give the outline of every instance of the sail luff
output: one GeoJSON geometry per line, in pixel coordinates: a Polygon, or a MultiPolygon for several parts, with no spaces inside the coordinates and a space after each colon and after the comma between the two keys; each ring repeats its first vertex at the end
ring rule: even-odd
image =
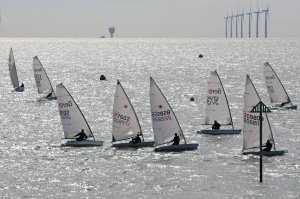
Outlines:
{"type": "MultiPolygon", "coordinates": [[[[94,136],[90,127],[84,116],[75,100],[74,100],[72,96],[62,83],[58,85],[57,84],[57,90],[59,90],[58,88],[61,87],[68,95],[72,101],[75,105],[76,106],[76,110],[79,111],[81,118],[84,122],[84,123],[88,129],[89,133],[90,131],[91,138],[92,136],[94,140],[95,140],[94,136]]],[[[58,97],[57,102],[59,107],[60,105],[60,98],[64,96],[56,96],[58,97]]],[[[69,125],[73,125],[75,124],[71,124],[69,125]]],[[[62,118],[61,119],[63,122],[62,118]]],[[[79,128],[78,130],[80,130],[79,128]]],[[[61,116],[61,113],[60,114],[61,116]]],[[[63,126],[64,128],[64,125],[63,126]]]]}
{"type": "Polygon", "coordinates": [[[19,87],[19,83],[16,67],[15,61],[12,48],[10,50],[8,66],[9,64],[9,71],[12,84],[14,88],[15,88],[19,87]]]}
{"type": "Polygon", "coordinates": [[[112,119],[113,119],[112,125],[112,129],[113,141],[120,141],[126,139],[132,138],[138,134],[142,134],[142,132],[138,117],[137,116],[133,106],[119,80],[117,82],[115,94],[114,98],[113,113],[112,119]]]}
{"type": "Polygon", "coordinates": [[[55,96],[55,93],[53,87],[47,74],[45,70],[45,69],[40,61],[36,55],[34,58],[33,56],[33,68],[35,80],[39,95],[40,94],[46,94],[53,93],[55,96]]]}
{"type": "Polygon", "coordinates": [[[285,102],[289,103],[293,104],[292,103],[288,94],[286,90],[278,76],[275,71],[272,67],[267,61],[265,64],[264,62],[264,72],[265,80],[267,87],[268,92],[270,97],[271,103],[285,103],[285,102]]]}
{"type": "MultiPolygon", "coordinates": [[[[246,83],[244,95],[244,108],[243,112],[244,116],[243,127],[243,150],[254,148],[259,146],[259,124],[260,126],[258,113],[250,113],[250,112],[257,103],[261,100],[248,74],[246,77],[246,83]]],[[[275,142],[268,118],[267,114],[263,112],[263,120],[264,118],[263,127],[263,142],[265,142],[269,139],[272,139],[275,144],[275,142]]]]}
{"type": "Polygon", "coordinates": [[[215,71],[221,85],[221,87],[223,91],[226,101],[228,109],[229,114],[230,116],[232,128],[234,129],[233,121],[231,111],[229,105],[229,104],[226,93],[221,80],[216,70],[215,71]]]}
{"type": "MultiPolygon", "coordinates": [[[[168,106],[169,107],[171,112],[174,117],[175,121],[180,132],[180,134],[184,140],[185,144],[187,143],[181,127],[175,114],[172,108],[164,95],[152,77],[150,77],[150,96],[151,111],[152,113],[152,105],[153,107],[152,102],[153,98],[151,96],[152,95],[151,92],[151,84],[155,85],[155,87],[158,91],[160,95],[164,100],[164,101],[168,106]]],[[[160,143],[158,145],[156,142],[156,138],[155,140],[155,144],[156,146],[166,143],[170,142],[169,141],[160,143]]],[[[153,117],[152,119],[152,123],[154,126],[153,121],[153,117]]]]}

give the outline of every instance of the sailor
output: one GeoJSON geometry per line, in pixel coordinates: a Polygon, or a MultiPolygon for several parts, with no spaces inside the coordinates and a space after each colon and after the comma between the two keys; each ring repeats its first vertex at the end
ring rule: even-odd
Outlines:
{"type": "Polygon", "coordinates": [[[136,144],[141,142],[141,139],[139,134],[136,135],[138,136],[131,138],[133,139],[129,142],[136,144]]]}
{"type": "Polygon", "coordinates": [[[23,82],[20,87],[24,87],[24,86],[23,82]]]}
{"type": "Polygon", "coordinates": [[[267,147],[262,150],[263,151],[265,151],[270,152],[272,148],[272,144],[270,140],[267,140],[266,144],[262,147],[267,147]]]}
{"type": "Polygon", "coordinates": [[[214,120],[214,124],[212,125],[212,129],[215,130],[219,130],[221,126],[216,120],[214,120]]]}
{"type": "Polygon", "coordinates": [[[84,132],[83,128],[79,133],[74,136],[74,137],[78,137],[75,139],[78,141],[82,141],[87,139],[88,137],[84,132]]]}
{"type": "Polygon", "coordinates": [[[172,141],[173,141],[173,145],[179,145],[180,139],[180,138],[177,134],[176,132],[175,135],[172,141]]]}

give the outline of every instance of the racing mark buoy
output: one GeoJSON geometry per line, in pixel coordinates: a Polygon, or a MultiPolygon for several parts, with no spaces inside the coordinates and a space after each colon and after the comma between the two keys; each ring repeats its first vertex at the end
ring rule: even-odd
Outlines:
{"type": "Polygon", "coordinates": [[[193,96],[191,97],[190,98],[191,103],[192,102],[196,101],[195,100],[193,96]]]}
{"type": "Polygon", "coordinates": [[[103,74],[100,76],[100,80],[106,80],[106,78],[103,74]]]}
{"type": "Polygon", "coordinates": [[[200,53],[198,57],[200,58],[203,58],[203,55],[201,54],[200,53]]]}

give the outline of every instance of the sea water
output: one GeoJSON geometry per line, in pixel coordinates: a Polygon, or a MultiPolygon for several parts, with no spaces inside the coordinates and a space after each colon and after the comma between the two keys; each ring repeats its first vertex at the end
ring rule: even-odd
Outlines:
{"type": "Polygon", "coordinates": [[[300,39],[136,39],[125,39],[29,38],[0,38],[0,65],[2,69],[0,81],[0,126],[0,198],[221,198],[300,198],[300,133],[299,110],[273,111],[269,117],[275,140],[277,149],[285,149],[289,152],[283,156],[271,157],[263,157],[263,183],[259,183],[259,157],[242,155],[243,135],[220,136],[200,135],[195,131],[209,127],[203,126],[207,84],[210,71],[217,70],[223,83],[231,108],[235,128],[242,128],[243,116],[243,96],[246,74],[249,74],[264,104],[271,105],[263,76],[263,63],[268,61],[277,73],[285,87],[293,103],[299,106],[300,39]],[[153,139],[149,99],[149,76],[152,76],[172,106],[182,128],[188,143],[199,143],[198,149],[193,151],[160,153],[154,152],[154,148],[126,149],[111,148],[112,116],[113,98],[117,79],[120,80],[137,113],[146,139],[153,139]],[[48,74],[53,86],[62,82],[76,101],[86,118],[97,140],[104,140],[104,146],[92,148],[61,148],[60,144],[65,142],[56,101],[41,101],[35,84],[31,60],[37,55],[48,74]],[[13,48],[19,80],[25,84],[25,92],[19,93],[13,92],[8,70],[8,55],[11,47],[13,48]],[[100,74],[105,74],[108,81],[99,81],[100,74]],[[194,97],[195,101],[191,102],[189,97],[194,97]],[[203,54],[203,58],[199,58],[198,54],[203,54]]]}

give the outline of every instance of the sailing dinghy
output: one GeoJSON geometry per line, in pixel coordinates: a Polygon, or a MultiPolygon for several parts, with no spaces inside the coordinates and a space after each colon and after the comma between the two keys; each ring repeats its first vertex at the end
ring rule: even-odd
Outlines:
{"type": "Polygon", "coordinates": [[[267,88],[269,96],[270,96],[271,103],[273,104],[270,108],[275,110],[278,109],[297,109],[297,105],[294,105],[291,101],[282,83],[275,72],[271,66],[267,61],[263,66],[264,75],[267,88]]]}
{"type": "Polygon", "coordinates": [[[152,119],[152,123],[154,136],[155,146],[156,146],[155,151],[179,151],[192,150],[197,149],[198,145],[197,143],[193,144],[187,144],[186,140],[176,117],[176,116],[167,100],[151,76],[150,79],[150,102],[152,119]],[[182,139],[184,140],[184,143],[180,143],[179,145],[166,145],[171,143],[175,133],[182,139]]]}
{"type": "Polygon", "coordinates": [[[208,83],[208,85],[207,100],[205,112],[205,125],[212,125],[216,119],[222,126],[228,125],[232,125],[232,129],[221,129],[217,130],[213,129],[204,129],[196,132],[198,133],[215,135],[226,134],[224,135],[235,134],[239,134],[241,133],[241,129],[234,129],[234,127],[232,118],[227,98],[225,91],[220,78],[216,70],[212,72],[211,71],[208,83]]]}
{"type": "Polygon", "coordinates": [[[19,82],[16,68],[16,66],[15,61],[13,53],[12,48],[10,50],[8,66],[9,66],[9,71],[11,80],[14,90],[14,91],[19,92],[23,92],[24,90],[24,86],[23,82],[20,86],[19,82]]]}
{"type": "MultiPolygon", "coordinates": [[[[243,154],[246,155],[251,154],[256,155],[260,154],[259,150],[260,144],[259,139],[260,141],[260,130],[259,113],[249,113],[261,100],[248,74],[246,77],[246,83],[244,95],[243,124],[243,154]]],[[[282,155],[287,151],[283,150],[276,150],[274,137],[273,136],[268,117],[266,113],[262,113],[263,118],[262,135],[262,143],[265,144],[267,140],[271,140],[273,144],[272,145],[272,149],[270,152],[262,151],[262,155],[269,156],[273,156],[282,155]]]]}
{"type": "Polygon", "coordinates": [[[124,141],[137,136],[138,135],[143,135],[139,121],[135,111],[124,89],[119,80],[117,82],[116,89],[114,97],[113,114],[112,133],[112,137],[113,147],[154,147],[154,141],[143,141],[138,143],[128,142],[130,143],[121,142],[119,141],[124,141]]]}
{"type": "Polygon", "coordinates": [[[70,94],[67,90],[62,83],[56,86],[58,107],[63,128],[64,132],[64,135],[65,139],[75,139],[75,135],[80,131],[83,129],[86,135],[93,138],[93,140],[89,140],[89,139],[81,141],[74,140],[72,141],[68,141],[64,144],[60,145],[63,146],[86,147],[102,146],[103,145],[103,141],[96,141],[90,128],[90,127],[81,111],[76,103],[70,94]]]}
{"type": "Polygon", "coordinates": [[[34,57],[33,58],[33,66],[34,76],[36,84],[38,91],[39,94],[45,94],[44,99],[52,100],[57,99],[54,90],[47,74],[45,70],[37,56],[36,56],[34,57]]]}

